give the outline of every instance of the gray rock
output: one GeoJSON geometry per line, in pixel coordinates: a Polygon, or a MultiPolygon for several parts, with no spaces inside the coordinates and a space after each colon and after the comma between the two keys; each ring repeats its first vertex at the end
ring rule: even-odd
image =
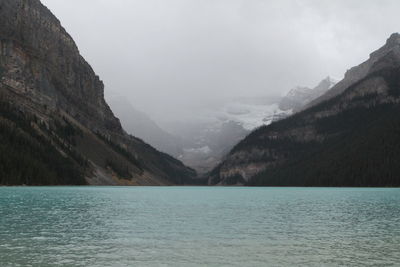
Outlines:
{"type": "Polygon", "coordinates": [[[116,175],[109,170],[105,159],[114,158],[132,168],[132,184],[169,184],[184,183],[195,176],[195,172],[177,160],[153,148],[139,139],[128,135],[121,126],[119,119],[115,117],[104,98],[104,84],[81,55],[74,41],[61,25],[57,18],[38,0],[0,0],[0,94],[24,113],[34,115],[48,124],[61,118],[66,118],[83,131],[83,136],[78,140],[76,150],[96,166],[91,173],[87,174],[88,180],[101,172],[102,179],[93,180],[100,181],[108,181],[104,178],[105,173],[111,177],[116,175]],[[111,146],[109,142],[115,144],[135,157],[141,164],[140,169],[137,163],[127,162],[124,155],[111,146]],[[97,137],[99,134],[107,139],[107,142],[97,137]]]}
{"type": "Polygon", "coordinates": [[[236,184],[264,185],[307,186],[396,186],[400,184],[397,159],[398,151],[398,114],[400,107],[399,79],[400,75],[400,34],[393,34],[382,48],[371,54],[370,59],[347,72],[346,77],[334,87],[312,103],[304,110],[288,118],[256,130],[243,140],[228,154],[223,162],[210,173],[209,184],[219,184],[223,185],[236,184]]]}
{"type": "Polygon", "coordinates": [[[314,100],[318,98],[324,94],[334,86],[337,82],[329,77],[327,77],[318,84],[315,88],[301,87],[297,87],[291,90],[281,101],[279,105],[279,108],[284,111],[292,110],[293,112],[297,112],[314,100]]]}

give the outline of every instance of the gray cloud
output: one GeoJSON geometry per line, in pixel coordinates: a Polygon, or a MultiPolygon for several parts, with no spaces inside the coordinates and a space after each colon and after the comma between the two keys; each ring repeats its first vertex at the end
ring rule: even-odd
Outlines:
{"type": "Polygon", "coordinates": [[[300,85],[312,86],[327,75],[341,78],[346,70],[366,59],[371,52],[383,44],[390,33],[398,31],[398,12],[400,4],[397,0],[205,0],[42,0],[55,14],[76,41],[82,53],[106,84],[106,92],[115,91],[129,98],[136,107],[156,117],[161,117],[167,114],[177,116],[210,102],[228,97],[282,94],[293,86],[300,85]]]}

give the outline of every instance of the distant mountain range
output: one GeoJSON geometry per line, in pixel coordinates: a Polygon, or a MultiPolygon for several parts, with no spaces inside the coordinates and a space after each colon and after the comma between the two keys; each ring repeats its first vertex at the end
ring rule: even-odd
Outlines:
{"type": "Polygon", "coordinates": [[[186,121],[162,123],[162,128],[146,114],[135,109],[125,97],[109,93],[108,102],[128,133],[140,138],[162,152],[168,153],[203,174],[212,170],[233,147],[255,129],[287,117],[300,109],[330,89],[336,82],[328,76],[318,84],[315,88],[297,87],[293,89],[284,97],[271,96],[259,97],[238,97],[211,107],[204,108],[198,117],[193,117],[186,121]]]}
{"type": "Polygon", "coordinates": [[[255,131],[234,147],[221,164],[210,173],[209,184],[237,184],[267,186],[400,186],[400,121],[400,35],[396,33],[391,36],[383,47],[371,54],[367,61],[347,72],[344,79],[317,99],[309,102],[303,110],[290,117],[260,128],[255,131]]]}
{"type": "Polygon", "coordinates": [[[320,97],[330,90],[338,82],[327,76],[327,78],[321,81],[315,88],[301,87],[297,87],[291,90],[281,101],[279,105],[279,108],[284,111],[288,111],[289,110],[297,112],[304,107],[314,100],[320,97]]]}
{"type": "Polygon", "coordinates": [[[50,11],[37,0],[0,0],[0,185],[173,185],[196,184],[268,186],[400,186],[400,112],[400,34],[393,34],[383,47],[371,54],[367,61],[349,70],[339,83],[327,77],[314,88],[296,87],[284,97],[237,98],[228,100],[187,121],[163,122],[161,127],[145,114],[133,108],[130,103],[120,97],[110,97],[110,103],[118,119],[104,99],[104,84],[80,54],[73,40],[50,11]],[[200,179],[195,170],[183,164],[191,166],[202,174],[200,179]]]}
{"type": "Polygon", "coordinates": [[[115,94],[107,98],[107,101],[115,114],[120,120],[123,127],[128,133],[141,139],[147,143],[150,144],[162,152],[167,153],[177,158],[183,153],[183,142],[180,138],[169,133],[164,130],[153,120],[145,113],[137,110],[132,105],[127,99],[121,96],[115,94]]]}
{"type": "Polygon", "coordinates": [[[141,140],[126,133],[104,99],[104,85],[80,54],[73,40],[53,14],[38,0],[0,0],[0,185],[41,185],[80,184],[103,185],[166,185],[190,183],[197,173],[174,158],[155,149],[141,140]]]}
{"type": "MultiPolygon", "coordinates": [[[[335,84],[334,80],[328,77],[320,82],[315,88],[311,89],[303,87],[297,87],[293,89],[284,97],[271,96],[259,97],[239,97],[228,100],[212,107],[205,108],[198,117],[193,117],[188,121],[164,123],[164,127],[175,136],[179,136],[182,141],[182,154],[177,157],[189,166],[194,168],[201,174],[211,171],[236,144],[257,128],[285,118],[296,112],[327,91],[335,84]]],[[[156,144],[149,141],[152,144],[156,144]]]]}

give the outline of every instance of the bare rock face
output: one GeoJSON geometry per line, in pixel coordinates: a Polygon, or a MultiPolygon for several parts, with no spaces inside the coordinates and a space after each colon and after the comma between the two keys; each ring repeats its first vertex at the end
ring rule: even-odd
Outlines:
{"type": "MultiPolygon", "coordinates": [[[[76,137],[72,145],[74,153],[78,153],[90,162],[91,168],[85,174],[89,183],[112,184],[146,184],[150,185],[184,183],[194,177],[195,173],[178,161],[167,155],[159,152],[140,140],[126,134],[121,125],[104,99],[104,86],[102,82],[90,66],[80,54],[74,41],[61,25],[57,18],[38,0],[0,0],[0,91],[2,98],[25,114],[34,116],[40,120],[42,124],[51,125],[58,125],[57,121],[66,121],[84,133],[76,137]],[[130,182],[122,181],[111,165],[110,161],[122,164],[130,178],[130,182]]],[[[63,154],[62,147],[56,147],[63,154]]]]}
{"type": "Polygon", "coordinates": [[[385,45],[376,51],[370,54],[370,56],[368,60],[357,66],[352,68],[346,72],[344,79],[338,83],[330,90],[325,94],[321,96],[304,107],[306,108],[311,107],[318,104],[328,100],[340,94],[353,84],[357,83],[366,77],[370,73],[378,70],[383,68],[391,63],[381,60],[385,57],[388,56],[394,60],[395,64],[400,57],[400,33],[395,33],[390,36],[385,45]]]}
{"type": "Polygon", "coordinates": [[[318,98],[324,94],[334,86],[337,82],[329,77],[327,77],[318,84],[315,88],[301,87],[297,87],[291,90],[281,101],[279,105],[279,108],[284,111],[292,110],[293,112],[297,112],[314,100],[318,98]]]}
{"type": "Polygon", "coordinates": [[[236,146],[220,165],[210,173],[209,184],[238,184],[264,186],[400,186],[400,171],[398,164],[400,150],[399,143],[400,119],[399,115],[400,109],[400,34],[393,34],[388,40],[385,46],[373,53],[368,61],[350,70],[344,79],[324,95],[314,102],[312,106],[288,118],[256,130],[236,146]]]}
{"type": "Polygon", "coordinates": [[[62,27],[59,21],[37,0],[16,0],[12,1],[2,1],[0,12],[0,40],[3,73],[2,83],[20,95],[28,98],[36,104],[43,105],[53,109],[62,109],[85,125],[93,130],[110,130],[123,132],[119,122],[114,116],[104,99],[104,85],[95,74],[89,65],[80,55],[77,47],[72,39],[62,27]]]}

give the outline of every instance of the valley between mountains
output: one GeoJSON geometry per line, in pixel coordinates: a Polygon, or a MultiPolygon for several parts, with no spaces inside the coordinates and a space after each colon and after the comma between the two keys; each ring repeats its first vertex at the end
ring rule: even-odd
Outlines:
{"type": "Polygon", "coordinates": [[[199,116],[183,121],[169,121],[159,125],[147,115],[137,110],[121,96],[113,95],[105,99],[107,88],[89,64],[81,55],[74,41],[54,15],[38,0],[0,0],[0,185],[138,185],[142,186],[165,185],[234,185],[257,186],[400,186],[400,53],[400,35],[394,32],[383,46],[372,53],[367,61],[349,70],[341,82],[328,77],[313,88],[298,86],[284,96],[276,96],[232,98],[199,112],[199,116]]]}

